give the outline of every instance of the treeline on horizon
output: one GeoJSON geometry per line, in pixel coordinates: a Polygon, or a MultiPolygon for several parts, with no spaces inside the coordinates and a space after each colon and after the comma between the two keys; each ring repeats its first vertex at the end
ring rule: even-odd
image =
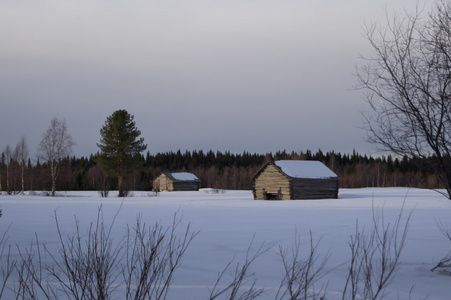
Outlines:
{"type": "MultiPolygon", "coordinates": [[[[152,182],[162,171],[173,172],[190,172],[196,175],[201,181],[201,187],[206,188],[240,190],[252,190],[252,178],[261,167],[268,161],[282,160],[317,160],[322,162],[337,174],[340,179],[340,188],[385,187],[413,187],[433,189],[442,188],[437,176],[428,166],[428,162],[424,160],[386,156],[374,157],[357,153],[347,154],[335,153],[334,151],[323,153],[320,149],[315,153],[308,150],[304,152],[293,152],[279,151],[275,153],[253,154],[246,152],[235,154],[228,152],[195,150],[182,152],[174,152],[140,155],[136,159],[140,161],[141,168],[129,175],[125,182],[128,191],[152,191],[152,182]]],[[[97,161],[99,153],[86,157],[68,157],[62,162],[57,184],[57,191],[82,190],[115,190],[117,186],[117,179],[107,175],[108,173],[97,161]]],[[[48,166],[39,162],[32,164],[30,158],[25,166],[24,178],[25,190],[46,191],[52,186],[48,166]]],[[[5,191],[13,193],[21,191],[21,167],[18,161],[12,159],[7,166],[5,162],[5,157],[2,152],[0,164],[0,191],[5,191]]]]}

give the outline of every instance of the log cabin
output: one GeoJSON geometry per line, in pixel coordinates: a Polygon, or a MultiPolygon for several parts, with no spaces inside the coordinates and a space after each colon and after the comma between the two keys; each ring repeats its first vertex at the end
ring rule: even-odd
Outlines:
{"type": "Polygon", "coordinates": [[[320,161],[280,160],[282,161],[268,162],[253,176],[253,194],[255,200],[286,200],[309,199],[317,199],[338,198],[339,180],[338,176],[320,161]]]}
{"type": "Polygon", "coordinates": [[[194,174],[186,172],[174,172],[176,173],[162,172],[153,182],[153,187],[154,191],[198,191],[200,187],[201,182],[194,174]]]}

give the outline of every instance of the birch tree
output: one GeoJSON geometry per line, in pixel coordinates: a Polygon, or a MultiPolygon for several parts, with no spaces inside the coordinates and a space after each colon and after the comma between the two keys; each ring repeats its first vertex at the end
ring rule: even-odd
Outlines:
{"type": "Polygon", "coordinates": [[[72,148],[75,144],[71,136],[68,132],[65,120],[60,121],[56,118],[53,118],[49,127],[42,135],[42,139],[39,145],[39,157],[45,162],[46,162],[50,169],[52,189],[51,190],[51,195],[55,197],[56,183],[60,167],[62,160],[72,152],[72,148]]]}
{"type": "Polygon", "coordinates": [[[6,188],[7,194],[11,194],[10,179],[10,166],[12,158],[12,151],[10,146],[8,145],[7,145],[4,151],[5,159],[6,177],[6,188]]]}
{"type": "Polygon", "coordinates": [[[25,171],[25,164],[28,158],[29,153],[28,148],[25,137],[23,135],[17,144],[15,152],[17,153],[17,157],[21,170],[21,192],[24,192],[25,188],[25,181],[24,177],[25,171]]]}

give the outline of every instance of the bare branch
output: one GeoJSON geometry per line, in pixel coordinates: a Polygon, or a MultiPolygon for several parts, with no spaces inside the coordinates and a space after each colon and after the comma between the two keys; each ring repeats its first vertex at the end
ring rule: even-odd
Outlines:
{"type": "Polygon", "coordinates": [[[451,50],[451,2],[439,1],[426,19],[421,18],[421,11],[418,7],[414,13],[396,14],[390,19],[387,13],[386,26],[377,28],[374,24],[365,28],[365,34],[373,50],[369,56],[362,58],[363,63],[357,70],[359,85],[365,92],[365,99],[370,105],[371,111],[364,116],[367,124],[368,141],[379,145],[381,149],[403,156],[425,158],[434,155],[435,160],[427,160],[437,174],[447,190],[447,196],[451,199],[451,50]]]}
{"type": "Polygon", "coordinates": [[[319,290],[315,290],[315,284],[326,275],[325,266],[330,256],[327,253],[320,261],[320,257],[318,247],[320,241],[314,243],[312,234],[310,231],[310,248],[305,258],[301,258],[301,243],[300,236],[296,234],[295,237],[295,241],[291,247],[291,254],[286,247],[286,250],[279,245],[279,256],[281,257],[284,271],[284,276],[277,293],[276,299],[323,299],[326,291],[326,286],[323,284],[319,290]]]}
{"type": "Polygon", "coordinates": [[[216,299],[221,296],[225,299],[234,300],[234,299],[243,300],[248,300],[255,299],[261,295],[265,289],[256,287],[256,279],[252,280],[254,273],[249,273],[251,264],[261,255],[266,251],[264,248],[264,244],[261,244],[259,248],[251,253],[254,239],[253,238],[246,252],[245,258],[242,264],[238,263],[236,264],[234,273],[231,282],[227,284],[222,284],[225,275],[230,269],[233,262],[229,262],[223,270],[219,273],[214,286],[210,291],[210,300],[216,299]]]}

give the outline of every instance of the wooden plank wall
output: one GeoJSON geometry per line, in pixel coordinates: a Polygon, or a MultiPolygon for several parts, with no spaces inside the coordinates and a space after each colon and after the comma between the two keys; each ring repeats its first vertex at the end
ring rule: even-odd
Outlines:
{"type": "Polygon", "coordinates": [[[265,200],[264,192],[269,193],[275,194],[281,191],[281,200],[287,200],[291,199],[290,192],[290,183],[289,179],[280,172],[277,168],[272,165],[268,165],[258,176],[254,181],[254,199],[259,200],[265,200]]]}
{"type": "Polygon", "coordinates": [[[338,198],[339,179],[304,179],[292,178],[292,187],[293,199],[317,199],[334,198],[338,198]]]}
{"type": "Polygon", "coordinates": [[[200,182],[190,181],[179,181],[177,182],[173,182],[173,190],[176,191],[195,191],[199,190],[200,184],[200,182]]]}
{"type": "Polygon", "coordinates": [[[171,180],[164,174],[162,174],[156,178],[153,183],[153,186],[154,190],[158,189],[158,191],[169,191],[173,190],[172,180],[171,180]]]}

